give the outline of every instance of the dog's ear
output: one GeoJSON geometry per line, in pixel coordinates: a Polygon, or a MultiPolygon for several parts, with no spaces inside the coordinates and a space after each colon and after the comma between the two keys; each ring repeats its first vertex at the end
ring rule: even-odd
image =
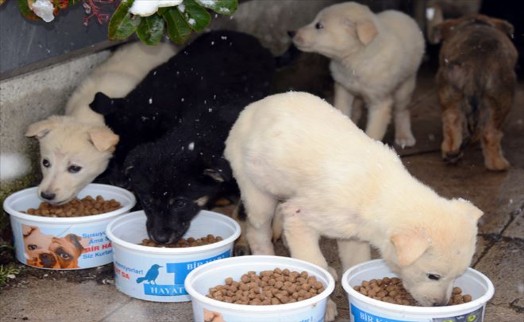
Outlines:
{"type": "Polygon", "coordinates": [[[86,243],[86,239],[79,236],[75,234],[69,234],[65,236],[65,239],[69,241],[75,248],[82,251],[87,247],[89,243],[89,239],[87,239],[87,245],[86,243]]]}
{"type": "Polygon", "coordinates": [[[39,121],[31,124],[27,129],[25,135],[27,137],[35,137],[38,139],[45,137],[50,131],[58,126],[61,122],[61,118],[57,116],[53,116],[43,120],[39,121]]]}
{"type": "Polygon", "coordinates": [[[88,132],[90,140],[96,148],[97,150],[102,151],[113,151],[119,141],[119,136],[112,132],[109,128],[105,127],[97,127],[92,129],[88,132]]]}
{"type": "Polygon", "coordinates": [[[394,246],[396,253],[398,263],[401,267],[408,266],[418,259],[429,247],[431,243],[431,240],[427,234],[421,229],[413,229],[394,234],[390,240],[394,246]]]}
{"type": "Polygon", "coordinates": [[[97,92],[93,100],[89,105],[92,110],[103,115],[107,115],[113,112],[114,110],[122,105],[123,99],[113,99],[101,92],[97,92]]]}
{"type": "Polygon", "coordinates": [[[225,179],[219,169],[212,169],[208,168],[210,169],[205,169],[203,173],[205,176],[209,176],[210,177],[214,180],[218,182],[224,182],[225,180],[225,179]]]}
{"type": "Polygon", "coordinates": [[[210,177],[218,182],[222,182],[229,181],[233,179],[232,171],[228,161],[222,157],[214,161],[214,164],[210,167],[204,170],[203,174],[210,177]]]}
{"type": "Polygon", "coordinates": [[[491,24],[496,28],[500,30],[505,33],[508,37],[513,38],[514,34],[514,28],[512,24],[504,20],[495,18],[489,18],[491,24]]]}
{"type": "Polygon", "coordinates": [[[468,218],[472,220],[476,223],[483,214],[483,211],[478,208],[471,203],[470,201],[460,198],[456,199],[454,199],[451,201],[454,206],[458,208],[455,210],[457,214],[465,214],[467,218],[468,218]]]}
{"type": "Polygon", "coordinates": [[[450,36],[455,26],[459,24],[462,21],[458,19],[450,19],[436,25],[433,29],[432,33],[429,37],[429,42],[433,44],[437,44],[450,36]]]}
{"type": "Polygon", "coordinates": [[[365,21],[358,22],[356,26],[357,35],[359,40],[365,45],[367,45],[378,35],[378,31],[373,21],[371,20],[363,20],[365,21]]]}

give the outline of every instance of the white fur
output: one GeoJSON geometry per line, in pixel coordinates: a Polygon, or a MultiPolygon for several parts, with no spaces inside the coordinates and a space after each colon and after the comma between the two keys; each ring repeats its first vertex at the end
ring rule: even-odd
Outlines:
{"type": "Polygon", "coordinates": [[[346,2],[323,9],[311,23],[298,30],[293,40],[299,49],[308,52],[317,52],[331,59],[330,69],[335,82],[335,90],[334,105],[357,123],[361,113],[359,100],[363,100],[368,108],[368,119],[365,132],[372,138],[382,140],[390,122],[394,105],[395,131],[395,142],[402,147],[415,145],[415,139],[411,131],[410,114],[408,107],[416,82],[416,76],[424,51],[424,38],[414,19],[398,11],[390,10],[377,14],[372,13],[368,7],[354,2],[346,2]]]}
{"type": "Polygon", "coordinates": [[[176,47],[169,43],[162,43],[156,46],[148,46],[140,42],[135,42],[123,46],[116,51],[104,62],[97,67],[78,87],[74,92],[66,104],[65,113],[85,123],[104,124],[103,116],[91,110],[89,106],[97,92],[101,92],[112,98],[120,98],[126,96],[147,74],[152,69],[165,62],[176,53],[176,47]]]}
{"type": "Polygon", "coordinates": [[[26,157],[20,154],[16,153],[2,153],[0,156],[0,181],[11,181],[20,177],[28,173],[30,167],[29,162],[26,157]]]}
{"type": "Polygon", "coordinates": [[[362,243],[368,242],[379,250],[389,265],[403,280],[408,290],[423,305],[443,304],[450,297],[453,280],[466,270],[474,253],[478,220],[482,212],[464,199],[450,200],[441,197],[410,175],[395,152],[382,143],[371,139],[339,111],[318,97],[305,93],[291,92],[267,97],[246,107],[234,125],[226,142],[225,156],[231,165],[247,210],[248,219],[247,238],[254,254],[274,254],[271,238],[271,224],[277,204],[283,220],[284,235],[292,256],[329,268],[317,242],[321,236],[338,239],[340,256],[344,269],[369,259],[369,246],[362,243]],[[440,281],[429,280],[427,274],[442,275],[440,281]]]}
{"type": "Polygon", "coordinates": [[[147,74],[152,69],[165,62],[176,53],[176,47],[168,43],[163,43],[152,47],[136,42],[121,47],[106,61],[97,67],[81,84],[66,103],[66,116],[52,116],[44,120],[33,123],[27,129],[26,136],[38,138],[40,144],[41,166],[43,177],[38,189],[39,196],[55,196],[49,202],[59,204],[64,203],[75,197],[78,192],[91,182],[106,169],[119,138],[105,125],[103,116],[91,110],[89,106],[97,92],[102,92],[110,97],[117,98],[126,96],[147,74]]]}

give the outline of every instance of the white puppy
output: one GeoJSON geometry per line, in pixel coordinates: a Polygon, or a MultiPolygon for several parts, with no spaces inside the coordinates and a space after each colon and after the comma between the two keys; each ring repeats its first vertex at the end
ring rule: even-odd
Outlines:
{"type": "Polygon", "coordinates": [[[234,125],[226,142],[225,157],[230,162],[246,208],[248,220],[247,236],[249,244],[254,254],[273,254],[271,225],[277,203],[283,220],[284,235],[292,256],[328,268],[327,263],[319,248],[318,241],[321,236],[338,239],[339,253],[344,269],[370,258],[368,242],[378,249],[392,270],[401,277],[406,288],[421,305],[428,306],[446,304],[450,296],[454,279],[463,273],[469,265],[475,250],[477,222],[483,212],[464,199],[445,199],[410,175],[395,152],[381,142],[371,139],[340,112],[318,97],[305,93],[291,92],[267,97],[246,107],[234,125]]]}
{"type": "Polygon", "coordinates": [[[176,53],[176,47],[169,43],[163,43],[156,46],[149,46],[136,42],[121,47],[106,61],[97,67],[78,87],[66,103],[66,116],[52,116],[44,120],[33,123],[28,128],[25,135],[29,137],[35,137],[39,140],[41,160],[41,167],[43,178],[38,188],[38,194],[42,199],[55,204],[63,204],[75,197],[80,190],[90,183],[106,169],[119,138],[105,125],[103,116],[91,110],[89,106],[97,92],[102,92],[110,97],[117,98],[126,96],[147,74],[152,69],[165,62],[176,53]]]}
{"type": "Polygon", "coordinates": [[[322,10],[310,24],[299,29],[292,40],[301,51],[319,53],[331,59],[330,69],[335,82],[335,90],[334,105],[357,123],[360,116],[360,100],[364,101],[368,108],[368,116],[366,132],[372,138],[382,140],[390,123],[393,106],[394,106],[395,142],[402,147],[415,145],[415,139],[411,131],[410,114],[408,107],[416,84],[416,76],[424,51],[424,39],[422,33],[414,20],[408,16],[398,11],[390,10],[375,14],[366,6],[353,2],[348,2],[330,6],[322,10]]]}

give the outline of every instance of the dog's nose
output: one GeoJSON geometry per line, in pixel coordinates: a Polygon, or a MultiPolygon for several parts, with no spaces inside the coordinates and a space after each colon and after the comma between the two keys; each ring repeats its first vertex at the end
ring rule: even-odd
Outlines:
{"type": "Polygon", "coordinates": [[[55,193],[41,192],[41,197],[46,200],[53,200],[56,196],[56,194],[55,193]]]}
{"type": "Polygon", "coordinates": [[[296,31],[287,31],[288,36],[292,38],[296,35],[296,31]]]}
{"type": "Polygon", "coordinates": [[[153,232],[152,236],[151,236],[153,240],[157,243],[162,244],[166,244],[170,242],[171,237],[171,233],[165,230],[159,230],[161,231],[157,231],[153,232]]]}

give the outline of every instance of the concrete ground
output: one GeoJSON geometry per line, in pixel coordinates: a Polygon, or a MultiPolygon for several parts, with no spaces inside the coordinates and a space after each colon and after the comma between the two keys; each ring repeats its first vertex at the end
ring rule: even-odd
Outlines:
{"type": "MultiPolygon", "coordinates": [[[[524,321],[524,127],[524,83],[519,84],[516,102],[506,124],[503,145],[505,155],[512,165],[510,171],[498,173],[485,170],[481,151],[478,145],[469,147],[464,154],[464,158],[457,166],[448,166],[441,161],[439,149],[441,138],[440,112],[436,97],[432,73],[423,73],[428,77],[421,76],[413,102],[413,126],[417,142],[417,147],[399,151],[406,166],[413,175],[446,197],[462,197],[470,200],[485,212],[480,222],[477,251],[472,266],[489,277],[496,287],[495,295],[487,305],[485,322],[509,322],[524,321]]],[[[193,320],[191,303],[153,303],[130,298],[116,290],[111,275],[111,265],[86,272],[83,279],[71,278],[79,272],[50,272],[46,274],[31,274],[32,268],[28,268],[23,276],[10,282],[10,286],[1,290],[0,321],[7,321],[142,321],[164,321],[185,322],[193,320]]],[[[349,321],[347,297],[339,284],[331,297],[338,303],[339,315],[336,321],[349,321]]],[[[336,252],[336,244],[332,241],[322,239],[321,245],[331,265],[339,269],[339,276],[342,275],[336,252]]],[[[278,254],[287,255],[283,246],[278,244],[278,254]]]]}

